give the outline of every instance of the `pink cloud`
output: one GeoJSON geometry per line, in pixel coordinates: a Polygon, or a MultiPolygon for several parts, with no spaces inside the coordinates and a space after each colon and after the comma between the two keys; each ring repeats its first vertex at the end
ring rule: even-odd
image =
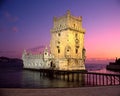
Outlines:
{"type": "Polygon", "coordinates": [[[18,32],[18,28],[15,26],[12,27],[12,32],[18,32]]]}
{"type": "Polygon", "coordinates": [[[18,32],[18,28],[13,24],[18,21],[19,18],[18,17],[13,15],[9,12],[7,11],[3,11],[3,16],[4,22],[0,22],[0,32],[18,32]]]}
{"type": "Polygon", "coordinates": [[[18,32],[18,28],[15,26],[14,26],[10,28],[4,27],[0,27],[0,33],[7,32],[18,32]]]}

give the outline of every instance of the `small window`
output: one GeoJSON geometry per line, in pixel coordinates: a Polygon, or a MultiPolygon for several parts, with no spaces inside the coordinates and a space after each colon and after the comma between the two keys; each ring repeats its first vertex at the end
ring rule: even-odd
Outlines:
{"type": "Polygon", "coordinates": [[[66,51],[69,52],[69,49],[66,51]]]}
{"type": "Polygon", "coordinates": [[[58,44],[60,44],[60,41],[58,41],[58,44]]]}
{"type": "Polygon", "coordinates": [[[62,34],[58,33],[58,37],[59,36],[62,34]]]}
{"type": "Polygon", "coordinates": [[[59,46],[56,47],[59,48],[59,46]]]}
{"type": "Polygon", "coordinates": [[[60,49],[58,49],[58,53],[60,53],[60,49]]]}
{"type": "Polygon", "coordinates": [[[79,35],[76,33],[75,36],[76,37],[79,35]]]}
{"type": "Polygon", "coordinates": [[[78,53],[78,49],[76,49],[76,55],[78,53]]]}
{"type": "Polygon", "coordinates": [[[75,23],[74,26],[75,28],[75,23]]]}
{"type": "Polygon", "coordinates": [[[79,43],[79,40],[77,39],[74,41],[77,43],[79,43]]]}

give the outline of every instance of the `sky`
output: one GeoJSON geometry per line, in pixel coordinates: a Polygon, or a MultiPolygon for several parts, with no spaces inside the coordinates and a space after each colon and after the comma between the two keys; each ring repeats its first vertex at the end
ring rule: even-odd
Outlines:
{"type": "Polygon", "coordinates": [[[87,61],[90,62],[95,62],[101,60],[108,60],[115,59],[116,57],[120,58],[120,43],[119,45],[120,39],[120,0],[1,0],[0,3],[0,56],[14,57],[21,58],[23,50],[25,49],[29,50],[33,50],[33,51],[43,47],[44,46],[49,45],[50,37],[50,30],[53,26],[53,18],[54,16],[58,17],[64,15],[68,9],[69,10],[70,10],[72,15],[77,16],[82,16],[83,18],[83,26],[86,30],[85,37],[85,44],[87,61]]]}

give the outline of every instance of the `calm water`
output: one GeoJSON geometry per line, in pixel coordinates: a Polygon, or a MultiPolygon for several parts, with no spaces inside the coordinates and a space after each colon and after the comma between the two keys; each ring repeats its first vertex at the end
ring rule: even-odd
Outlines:
{"type": "MultiPolygon", "coordinates": [[[[46,77],[40,76],[40,73],[36,71],[23,70],[20,66],[20,68],[18,67],[8,67],[3,68],[0,68],[0,87],[3,88],[1,87],[8,88],[41,88],[56,87],[79,87],[82,85],[77,82],[68,82],[63,80],[55,79],[51,79],[46,77]]],[[[86,64],[86,67],[88,71],[96,72],[107,73],[113,73],[113,74],[115,73],[116,75],[116,72],[109,71],[108,72],[105,68],[106,65],[100,64],[86,64]]],[[[117,75],[118,74],[120,73],[117,73],[117,75]]]]}

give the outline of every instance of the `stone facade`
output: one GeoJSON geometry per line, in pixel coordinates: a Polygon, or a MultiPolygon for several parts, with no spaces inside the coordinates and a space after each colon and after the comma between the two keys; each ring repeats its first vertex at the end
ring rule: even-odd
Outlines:
{"type": "Polygon", "coordinates": [[[45,68],[51,68],[51,67],[56,70],[85,70],[85,56],[84,39],[85,30],[86,29],[82,28],[82,17],[76,17],[72,15],[71,14],[69,10],[68,10],[64,16],[58,17],[54,17],[53,23],[53,28],[51,30],[50,50],[51,55],[50,53],[46,51],[45,50],[43,54],[35,55],[34,56],[29,54],[28,56],[24,51],[23,59],[24,63],[24,66],[28,68],[32,66],[34,66],[31,68],[38,68],[36,69],[45,68]],[[26,62],[28,63],[25,63],[26,62]]]}
{"type": "Polygon", "coordinates": [[[34,54],[26,52],[26,50],[24,50],[22,57],[24,68],[31,69],[48,69],[52,67],[51,64],[51,59],[54,57],[50,54],[49,54],[48,50],[46,47],[43,53],[44,54],[34,54]]]}
{"type": "Polygon", "coordinates": [[[85,60],[85,56],[84,39],[85,29],[82,28],[82,18],[81,16],[79,17],[72,16],[69,10],[68,10],[66,14],[64,16],[60,17],[54,17],[54,24],[52,29],[51,30],[51,37],[50,46],[51,54],[55,55],[54,56],[55,63],[56,67],[55,68],[59,70],[85,70],[85,66],[84,64],[85,60]]]}

